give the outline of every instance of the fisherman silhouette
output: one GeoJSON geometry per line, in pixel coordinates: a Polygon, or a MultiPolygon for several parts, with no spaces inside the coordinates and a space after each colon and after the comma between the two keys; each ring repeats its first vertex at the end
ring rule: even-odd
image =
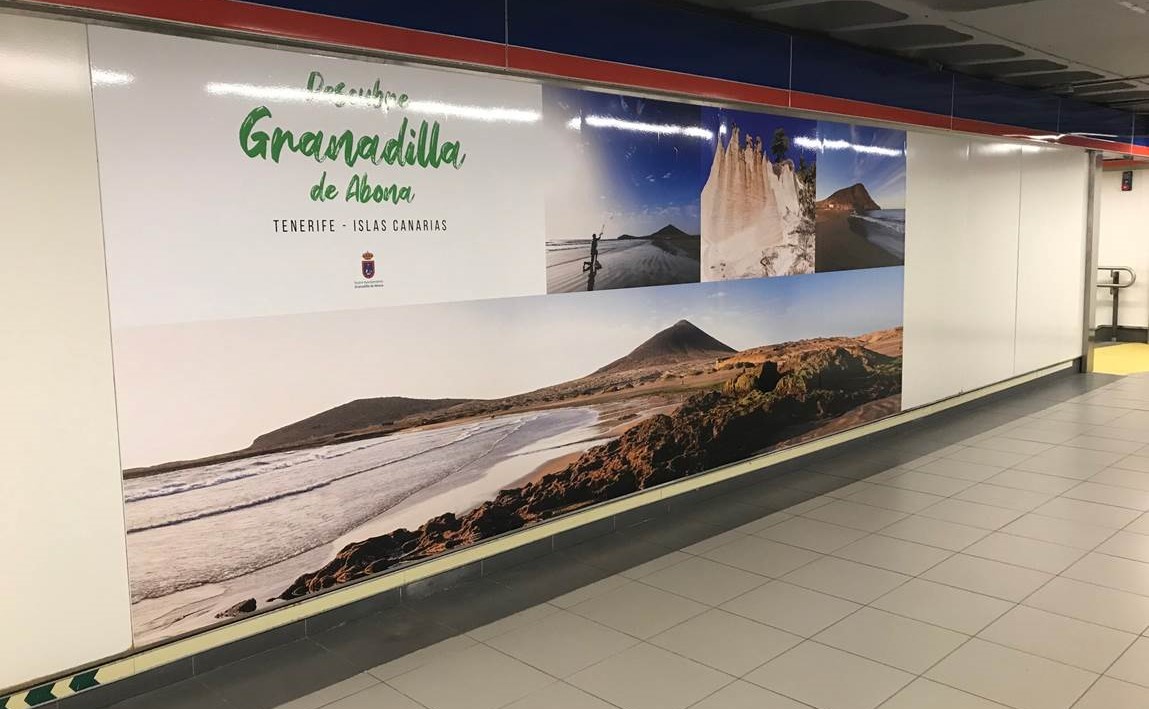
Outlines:
{"type": "Polygon", "coordinates": [[[602,237],[601,234],[596,234],[592,233],[591,242],[590,260],[583,263],[583,272],[587,273],[587,291],[593,291],[595,286],[596,272],[602,268],[602,266],[598,259],[598,244],[602,237]]]}

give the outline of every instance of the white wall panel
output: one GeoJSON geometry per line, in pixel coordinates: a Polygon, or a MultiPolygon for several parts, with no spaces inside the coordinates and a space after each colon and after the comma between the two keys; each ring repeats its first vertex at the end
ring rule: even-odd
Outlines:
{"type": "Polygon", "coordinates": [[[1007,379],[1013,375],[1021,179],[1021,148],[1014,144],[976,140],[970,141],[970,156],[966,195],[964,231],[960,238],[962,254],[957,265],[961,273],[961,284],[954,296],[963,315],[963,348],[965,359],[963,367],[962,390],[967,391],[1007,379]]]}
{"type": "MultiPolygon", "coordinates": [[[[1139,277],[1134,286],[1120,291],[1120,324],[1129,327],[1149,328],[1149,172],[1139,171],[1134,174],[1134,189],[1129,192],[1121,192],[1121,172],[1105,172],[1101,181],[1101,209],[1098,254],[1098,265],[1132,267],[1139,277]]],[[[1112,320],[1111,301],[1108,290],[1099,289],[1096,321],[1098,325],[1110,325],[1112,320]]],[[[1107,273],[1098,272],[1099,281],[1108,277],[1107,273]]]]}
{"type": "Polygon", "coordinates": [[[0,130],[7,138],[0,178],[0,210],[5,224],[0,239],[0,430],[0,565],[5,578],[0,585],[0,689],[97,660],[128,648],[131,640],[122,503],[93,122],[85,30],[82,25],[0,14],[0,130]]]}
{"type": "Polygon", "coordinates": [[[903,408],[923,405],[958,393],[961,388],[961,373],[964,361],[959,306],[952,295],[960,288],[961,274],[955,266],[960,262],[965,216],[966,175],[968,167],[968,140],[953,136],[910,132],[907,138],[907,157],[906,260],[904,288],[904,315],[903,408]]]}
{"type": "Polygon", "coordinates": [[[1013,374],[1021,163],[1021,148],[1014,144],[986,141],[958,135],[910,133],[908,138],[907,243],[905,286],[905,359],[903,367],[903,404],[907,407],[918,406],[1007,379],[1013,374]]]}
{"type": "Polygon", "coordinates": [[[1080,356],[1083,324],[1084,263],[1087,175],[1087,158],[1084,152],[1070,149],[1026,147],[1023,152],[1017,308],[1018,318],[1015,373],[1020,374],[1080,356]]]}

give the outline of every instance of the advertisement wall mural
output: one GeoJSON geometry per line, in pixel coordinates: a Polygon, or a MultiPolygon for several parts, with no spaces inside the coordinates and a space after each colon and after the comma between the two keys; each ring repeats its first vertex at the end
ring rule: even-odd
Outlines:
{"type": "Polygon", "coordinates": [[[135,634],[141,645],[198,630],[615,498],[890,415],[901,409],[902,232],[889,225],[904,207],[904,134],[811,121],[453,72],[348,60],[92,27],[91,44],[135,634]]]}

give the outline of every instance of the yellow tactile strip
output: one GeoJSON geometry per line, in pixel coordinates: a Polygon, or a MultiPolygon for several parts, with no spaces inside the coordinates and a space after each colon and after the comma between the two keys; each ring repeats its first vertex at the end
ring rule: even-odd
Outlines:
{"type": "Polygon", "coordinates": [[[1149,372],[1149,344],[1139,343],[1125,343],[1095,348],[1094,353],[1094,371],[1098,373],[1124,375],[1145,372],[1149,372]]]}

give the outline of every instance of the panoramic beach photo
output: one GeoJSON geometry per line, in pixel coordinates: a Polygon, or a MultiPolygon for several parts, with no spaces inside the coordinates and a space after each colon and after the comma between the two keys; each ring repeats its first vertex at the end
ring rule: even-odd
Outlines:
{"type": "Polygon", "coordinates": [[[715,135],[710,148],[708,176],[701,194],[702,232],[702,280],[707,281],[805,274],[814,272],[814,196],[817,154],[814,144],[818,122],[806,119],[716,108],[703,108],[703,122],[715,135]]]}
{"type": "Polygon", "coordinates": [[[562,293],[699,282],[700,275],[699,196],[707,131],[699,125],[699,107],[628,96],[548,86],[543,88],[544,119],[548,138],[548,159],[557,166],[548,177],[546,192],[547,293],[562,293]]]}
{"type": "Polygon", "coordinates": [[[532,297],[118,328],[114,334],[134,631],[138,643],[150,643],[262,610],[365,576],[393,569],[609,499],[897,412],[901,387],[902,268],[886,268],[818,275],[606,291],[592,296],[532,297]]]}
{"type": "Polygon", "coordinates": [[[817,181],[816,226],[817,237],[816,270],[820,272],[902,265],[905,257],[906,136],[905,131],[822,121],[818,125],[820,150],[817,181]]]}

